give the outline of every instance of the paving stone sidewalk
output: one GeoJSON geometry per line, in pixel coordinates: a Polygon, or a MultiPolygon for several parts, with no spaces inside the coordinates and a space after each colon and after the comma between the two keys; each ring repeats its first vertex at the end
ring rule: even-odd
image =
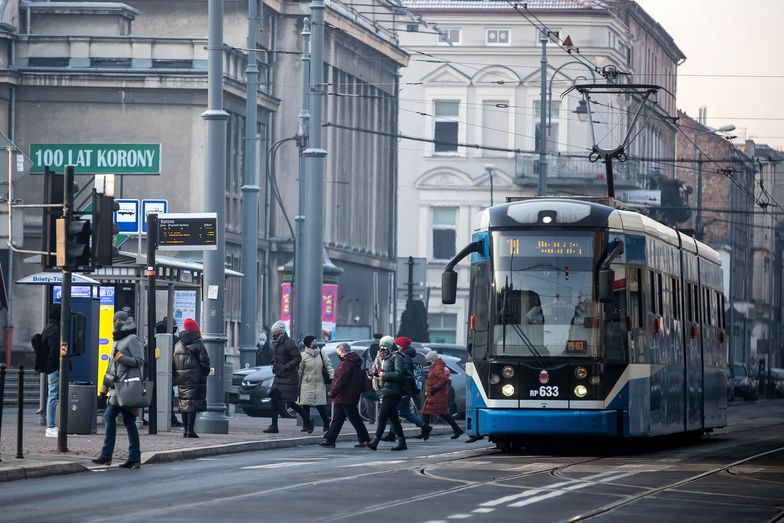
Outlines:
{"type": "MultiPolygon", "coordinates": [[[[147,426],[139,429],[143,463],[158,463],[230,453],[317,444],[322,440],[322,428],[319,422],[311,435],[301,431],[295,419],[280,419],[278,434],[266,434],[262,432],[269,424],[269,418],[253,418],[241,413],[231,415],[229,423],[229,434],[201,434],[199,439],[184,439],[182,428],[172,428],[171,432],[160,431],[157,435],[150,435],[147,426]]],[[[0,481],[78,472],[94,467],[90,460],[98,455],[103,442],[104,428],[101,419],[96,434],[87,435],[68,434],[68,453],[60,453],[57,449],[57,438],[45,438],[45,427],[40,425],[35,409],[25,409],[23,428],[23,459],[16,459],[17,446],[16,409],[6,409],[3,414],[0,442],[0,481]]],[[[117,464],[121,463],[128,457],[127,438],[124,426],[118,419],[117,441],[113,460],[117,464]]],[[[350,424],[346,423],[337,442],[355,442],[356,436],[350,424]]],[[[452,433],[450,428],[444,426],[435,426],[433,435],[452,433]]],[[[403,424],[408,436],[418,433],[418,429],[410,424],[403,424]]],[[[371,435],[375,430],[375,425],[366,424],[371,435]]]]}

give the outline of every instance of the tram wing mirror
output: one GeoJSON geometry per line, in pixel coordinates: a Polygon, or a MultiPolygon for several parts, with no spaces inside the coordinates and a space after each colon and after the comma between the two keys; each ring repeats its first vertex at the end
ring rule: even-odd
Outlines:
{"type": "Polygon", "coordinates": [[[443,304],[454,304],[456,301],[456,296],[458,273],[452,270],[447,270],[442,273],[442,296],[441,300],[443,304]]]}
{"type": "Polygon", "coordinates": [[[603,303],[613,302],[613,296],[614,270],[610,269],[607,269],[599,271],[598,282],[598,300],[603,303]]]}

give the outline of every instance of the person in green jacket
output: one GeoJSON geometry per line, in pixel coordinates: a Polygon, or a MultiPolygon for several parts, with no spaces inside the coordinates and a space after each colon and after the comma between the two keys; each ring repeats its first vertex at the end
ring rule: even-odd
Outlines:
{"type": "Polygon", "coordinates": [[[379,343],[379,352],[373,368],[373,383],[380,399],[380,406],[375,437],[366,447],[372,450],[376,451],[388,421],[392,424],[399,443],[390,450],[397,451],[406,450],[407,446],[398,414],[397,407],[404,393],[403,387],[406,377],[405,364],[401,355],[395,349],[394,339],[390,336],[383,336],[379,343]]]}

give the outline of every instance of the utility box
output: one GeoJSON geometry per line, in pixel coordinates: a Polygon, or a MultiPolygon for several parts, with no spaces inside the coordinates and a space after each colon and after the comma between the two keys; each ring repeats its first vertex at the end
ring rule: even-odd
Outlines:
{"type": "Polygon", "coordinates": [[[161,333],[155,335],[155,341],[157,349],[156,354],[156,368],[157,372],[156,379],[156,404],[157,426],[158,431],[171,431],[172,386],[173,356],[173,334],[161,333]]]}
{"type": "Polygon", "coordinates": [[[69,410],[68,414],[67,429],[68,434],[97,434],[97,392],[96,385],[90,382],[75,382],[69,384],[68,395],[68,406],[69,410]]]}

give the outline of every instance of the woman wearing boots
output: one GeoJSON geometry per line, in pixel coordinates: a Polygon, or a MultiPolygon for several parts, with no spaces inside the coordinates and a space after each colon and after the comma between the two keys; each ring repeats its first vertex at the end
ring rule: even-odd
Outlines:
{"type": "Polygon", "coordinates": [[[262,432],[267,433],[278,433],[278,416],[284,413],[286,407],[290,408],[302,417],[306,427],[312,431],[310,420],[304,411],[296,402],[299,392],[299,365],[302,359],[300,352],[296,344],[286,333],[286,324],[282,321],[277,321],[271,328],[272,363],[274,378],[270,392],[272,416],[272,424],[262,432]]]}
{"type": "MultiPolygon", "coordinates": [[[[310,406],[315,407],[318,411],[323,423],[323,431],[325,432],[329,429],[330,417],[327,411],[326,376],[331,380],[335,374],[329,358],[323,355],[314,336],[306,336],[303,341],[305,347],[299,367],[300,379],[300,386],[299,403],[310,422],[310,406]]],[[[310,433],[313,431],[313,422],[303,424],[303,431],[310,433]]]]}
{"type": "Polygon", "coordinates": [[[184,328],[174,349],[174,367],[178,386],[179,404],[185,426],[184,433],[184,438],[199,438],[194,430],[194,426],[197,414],[206,410],[206,384],[210,369],[210,360],[206,349],[201,340],[198,323],[189,318],[184,321],[184,328]]]}
{"type": "Polygon", "coordinates": [[[431,416],[439,416],[447,422],[453,429],[453,434],[452,439],[459,438],[463,431],[450,415],[448,405],[448,387],[450,379],[450,372],[446,367],[444,361],[436,351],[431,351],[426,356],[426,361],[430,363],[430,367],[425,386],[425,390],[427,395],[422,410],[426,423],[430,423],[431,416]]]}
{"type": "Polygon", "coordinates": [[[374,383],[381,401],[377,422],[377,427],[374,439],[367,444],[368,448],[375,451],[384,433],[387,421],[391,422],[398,439],[398,445],[390,450],[397,451],[406,450],[407,446],[398,414],[398,405],[403,395],[403,381],[406,377],[405,365],[402,356],[394,350],[394,339],[390,336],[385,336],[380,340],[378,358],[380,362],[380,368],[374,372],[374,383]]]}

